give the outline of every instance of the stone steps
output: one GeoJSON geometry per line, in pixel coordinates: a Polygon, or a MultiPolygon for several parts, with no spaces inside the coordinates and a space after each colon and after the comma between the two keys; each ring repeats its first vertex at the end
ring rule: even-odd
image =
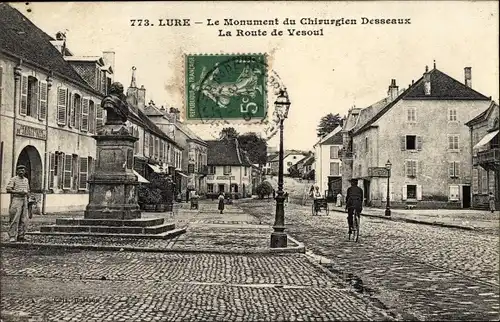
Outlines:
{"type": "Polygon", "coordinates": [[[186,232],[186,228],[177,228],[162,233],[156,234],[127,234],[119,233],[121,234],[111,233],[99,233],[91,232],[93,233],[85,232],[26,232],[27,235],[47,236],[74,237],[112,237],[140,239],[170,239],[182,234],[186,232]]]}
{"type": "Polygon", "coordinates": [[[65,225],[72,226],[76,225],[81,226],[101,226],[120,227],[124,226],[129,227],[147,227],[160,225],[164,223],[164,218],[142,218],[125,220],[113,219],[96,219],[74,218],[56,218],[56,225],[60,225],[65,226],[65,225]]]}
{"type": "Polygon", "coordinates": [[[159,225],[148,226],[144,227],[138,226],[111,226],[83,225],[59,225],[61,224],[49,225],[40,227],[40,233],[49,232],[56,232],[79,233],[99,233],[122,234],[158,234],[166,232],[170,230],[175,229],[175,224],[171,223],[163,223],[159,225]]]}

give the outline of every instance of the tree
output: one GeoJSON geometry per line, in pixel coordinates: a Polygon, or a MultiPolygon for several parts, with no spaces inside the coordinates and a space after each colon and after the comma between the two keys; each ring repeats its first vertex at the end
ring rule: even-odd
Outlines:
{"type": "Polygon", "coordinates": [[[317,135],[318,137],[322,137],[333,131],[337,126],[342,126],[343,124],[343,120],[338,113],[334,115],[333,113],[329,113],[321,118],[320,122],[317,128],[317,135]]]}
{"type": "Polygon", "coordinates": [[[233,127],[226,127],[228,128],[223,128],[220,133],[220,137],[223,138],[238,138],[239,134],[233,127]]]}
{"type": "Polygon", "coordinates": [[[256,187],[256,192],[260,199],[262,199],[265,197],[263,196],[268,196],[273,193],[273,188],[271,184],[267,181],[264,181],[256,187]]]}
{"type": "Polygon", "coordinates": [[[247,151],[250,162],[253,164],[265,165],[267,162],[267,144],[266,140],[262,138],[253,132],[249,132],[238,136],[238,141],[240,146],[243,150],[247,151]]]}

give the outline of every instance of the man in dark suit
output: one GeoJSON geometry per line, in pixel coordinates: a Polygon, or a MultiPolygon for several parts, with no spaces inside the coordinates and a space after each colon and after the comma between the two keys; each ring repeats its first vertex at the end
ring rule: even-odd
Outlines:
{"type": "Polygon", "coordinates": [[[349,228],[349,234],[351,234],[353,229],[353,216],[355,209],[358,215],[360,215],[362,211],[363,199],[364,196],[363,191],[358,185],[358,181],[355,179],[351,179],[351,187],[347,188],[346,201],[346,209],[348,212],[348,217],[347,217],[349,228]]]}

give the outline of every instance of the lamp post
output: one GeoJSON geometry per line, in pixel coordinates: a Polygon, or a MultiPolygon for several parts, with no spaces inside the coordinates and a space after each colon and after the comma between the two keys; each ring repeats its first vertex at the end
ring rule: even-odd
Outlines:
{"type": "Polygon", "coordinates": [[[385,166],[388,172],[387,181],[387,190],[386,205],[385,216],[391,216],[390,203],[390,185],[389,187],[390,182],[389,182],[391,174],[391,167],[392,165],[390,161],[388,160],[385,166]]]}
{"type": "Polygon", "coordinates": [[[291,104],[288,98],[288,95],[285,89],[279,91],[280,92],[275,102],[275,113],[279,121],[280,139],[279,160],[278,183],[278,189],[276,199],[276,203],[275,222],[273,226],[273,232],[271,235],[271,239],[270,248],[282,248],[287,247],[287,236],[285,232],[284,205],[283,176],[283,154],[284,156],[283,147],[283,124],[288,115],[288,111],[291,104]]]}

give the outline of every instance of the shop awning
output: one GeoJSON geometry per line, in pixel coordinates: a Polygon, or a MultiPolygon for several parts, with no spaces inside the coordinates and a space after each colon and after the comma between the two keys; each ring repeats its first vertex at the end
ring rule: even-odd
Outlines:
{"type": "Polygon", "coordinates": [[[137,177],[138,178],[138,182],[143,183],[149,183],[149,181],[142,176],[137,172],[134,169],[133,172],[137,177]]]}
{"type": "Polygon", "coordinates": [[[164,173],[166,172],[164,168],[162,169],[157,165],[148,164],[149,167],[156,173],[164,173]]]}
{"type": "Polygon", "coordinates": [[[188,178],[189,176],[181,171],[177,170],[176,169],[176,173],[184,177],[188,178]]]}
{"type": "Polygon", "coordinates": [[[485,135],[473,148],[474,149],[476,149],[487,144],[488,143],[499,133],[499,130],[498,130],[491,132],[485,135]]]}

